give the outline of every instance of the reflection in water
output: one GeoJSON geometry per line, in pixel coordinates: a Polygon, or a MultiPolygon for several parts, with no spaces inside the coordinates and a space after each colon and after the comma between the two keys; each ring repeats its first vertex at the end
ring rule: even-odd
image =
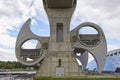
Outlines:
{"type": "MultiPolygon", "coordinates": [[[[14,75],[0,75],[0,80],[33,80],[33,76],[29,76],[28,78],[28,76],[24,76],[14,75]]],[[[24,75],[24,74],[23,73],[23,75],[24,75]]]]}
{"type": "Polygon", "coordinates": [[[16,75],[0,75],[0,80],[33,80],[33,77],[19,77],[16,75]]]}
{"type": "Polygon", "coordinates": [[[33,80],[33,76],[35,75],[36,71],[14,71],[12,72],[0,72],[0,80],[33,80]]]}

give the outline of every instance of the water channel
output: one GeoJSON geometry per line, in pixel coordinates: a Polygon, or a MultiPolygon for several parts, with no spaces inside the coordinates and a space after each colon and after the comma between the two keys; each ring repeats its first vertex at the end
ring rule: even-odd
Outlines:
{"type": "Polygon", "coordinates": [[[11,76],[6,76],[0,75],[0,80],[33,80],[33,77],[17,77],[17,75],[11,76]]]}
{"type": "Polygon", "coordinates": [[[34,77],[35,73],[34,74],[32,73],[31,75],[31,72],[23,73],[18,74],[17,72],[17,74],[13,74],[13,71],[12,74],[3,74],[5,75],[1,74],[0,75],[0,80],[33,80],[33,75],[34,77]]]}
{"type": "Polygon", "coordinates": [[[6,75],[0,75],[0,80],[33,80],[33,76],[29,77],[19,77],[16,75],[10,75],[12,76],[8,75],[10,76],[6,75]]]}

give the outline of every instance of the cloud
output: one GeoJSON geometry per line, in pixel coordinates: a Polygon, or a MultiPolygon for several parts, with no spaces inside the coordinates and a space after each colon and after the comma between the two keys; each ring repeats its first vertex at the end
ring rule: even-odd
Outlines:
{"type": "MultiPolygon", "coordinates": [[[[32,24],[36,24],[39,22],[37,21],[43,22],[43,23],[48,25],[49,24],[46,13],[43,7],[42,0],[0,0],[0,50],[3,50],[4,53],[8,56],[8,55],[11,56],[11,54],[6,52],[5,50],[7,49],[11,51],[11,53],[16,53],[14,52],[16,39],[21,27],[22,27],[23,24],[29,17],[32,18],[33,21],[32,24]]],[[[99,25],[103,30],[105,34],[107,39],[114,39],[119,41],[120,42],[119,32],[120,28],[119,26],[120,24],[119,19],[120,21],[120,14],[119,16],[120,10],[120,1],[118,0],[111,0],[113,1],[107,0],[91,0],[93,1],[85,0],[78,0],[77,7],[72,18],[71,25],[71,29],[75,28],[76,27],[80,24],[87,21],[89,22],[93,22],[99,25]]],[[[113,43],[114,44],[109,44],[109,42],[108,41],[109,50],[116,48],[120,48],[120,46],[119,44],[117,45],[113,43]]],[[[0,55],[4,55],[2,54],[0,54],[0,55]]]]}
{"type": "Polygon", "coordinates": [[[44,9],[42,0],[34,0],[34,2],[32,6],[31,7],[31,15],[32,19],[39,20],[47,24],[49,23],[48,20],[46,13],[44,9]]]}
{"type": "MultiPolygon", "coordinates": [[[[5,0],[0,0],[0,6],[1,4],[0,9],[0,57],[1,55],[0,60],[2,59],[2,61],[4,59],[5,60],[10,60],[15,59],[15,44],[17,35],[21,27],[26,20],[30,17],[34,16],[35,15],[31,14],[31,10],[33,12],[31,8],[32,5],[31,4],[33,0],[28,0],[30,1],[24,0],[9,0],[3,1],[5,0]],[[2,58],[4,55],[4,58],[3,59],[2,58]]],[[[40,1],[42,0],[37,0],[40,1]]]]}
{"type": "Polygon", "coordinates": [[[28,0],[30,1],[26,0],[9,0],[3,1],[5,0],[0,0],[0,6],[1,4],[0,9],[0,31],[1,43],[5,40],[13,39],[13,43],[15,41],[16,37],[14,37],[10,36],[11,33],[8,34],[8,31],[15,31],[16,29],[16,33],[14,34],[18,34],[19,31],[24,22],[30,17],[31,18],[33,18],[33,21],[37,21],[34,18],[34,17],[39,19],[40,20],[45,22],[43,14],[45,14],[44,10],[45,9],[41,8],[42,0],[28,0]]]}
{"type": "Polygon", "coordinates": [[[120,49],[120,45],[119,44],[117,45],[111,44],[113,45],[109,44],[108,45],[108,52],[116,49],[120,49]]]}
{"type": "Polygon", "coordinates": [[[17,61],[17,60],[15,56],[14,51],[11,49],[6,49],[0,48],[0,61],[17,61]]]}
{"type": "Polygon", "coordinates": [[[33,39],[31,40],[29,40],[22,45],[22,48],[25,49],[36,49],[38,42],[37,40],[33,39]]]}
{"type": "MultiPolygon", "coordinates": [[[[120,14],[119,16],[120,10],[120,1],[118,0],[108,1],[110,0],[91,0],[93,1],[85,0],[78,0],[78,2],[76,10],[74,14],[74,19],[76,19],[81,22],[77,24],[79,24],[86,21],[93,22],[97,24],[102,27],[103,31],[104,31],[107,38],[111,38],[114,39],[112,38],[119,40],[120,42],[120,38],[117,36],[120,36],[118,33],[119,33],[120,27],[119,28],[120,22],[119,23],[120,18],[120,14]]],[[[76,21],[73,21],[73,25],[75,22],[76,21]]]]}

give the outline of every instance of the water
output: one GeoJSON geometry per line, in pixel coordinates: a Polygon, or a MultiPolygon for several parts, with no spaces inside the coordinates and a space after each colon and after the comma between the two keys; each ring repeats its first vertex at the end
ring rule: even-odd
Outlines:
{"type": "Polygon", "coordinates": [[[10,75],[12,76],[4,75],[0,75],[0,80],[33,80],[33,77],[17,77],[17,75],[10,75]]]}
{"type": "MultiPolygon", "coordinates": [[[[1,72],[0,76],[0,80],[33,80],[33,75],[34,77],[35,72],[30,72],[20,71],[22,72],[18,71],[16,72],[9,72],[12,73],[18,73],[16,75],[8,74],[7,73],[3,75],[1,72]],[[18,74],[19,73],[21,74],[18,74]]],[[[4,72],[3,71],[3,73],[4,73],[4,72]]]]}

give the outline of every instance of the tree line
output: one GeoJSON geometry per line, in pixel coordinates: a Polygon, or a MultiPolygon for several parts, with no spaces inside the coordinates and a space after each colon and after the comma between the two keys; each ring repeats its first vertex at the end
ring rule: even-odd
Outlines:
{"type": "Polygon", "coordinates": [[[21,62],[13,61],[14,62],[9,61],[5,62],[6,61],[0,61],[0,69],[15,69],[19,68],[26,69],[29,67],[33,67],[34,69],[38,69],[40,67],[37,65],[31,66],[27,66],[20,63],[21,62]]]}

